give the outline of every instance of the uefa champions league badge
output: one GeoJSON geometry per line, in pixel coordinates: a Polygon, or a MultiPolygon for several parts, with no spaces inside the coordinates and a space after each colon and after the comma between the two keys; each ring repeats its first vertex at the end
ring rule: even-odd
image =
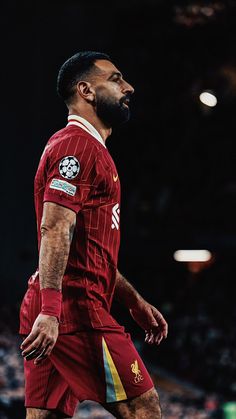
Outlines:
{"type": "Polygon", "coordinates": [[[66,156],[60,161],[59,166],[59,171],[61,175],[62,176],[67,179],[74,179],[78,174],[80,170],[80,164],[76,157],[72,156],[66,156]]]}

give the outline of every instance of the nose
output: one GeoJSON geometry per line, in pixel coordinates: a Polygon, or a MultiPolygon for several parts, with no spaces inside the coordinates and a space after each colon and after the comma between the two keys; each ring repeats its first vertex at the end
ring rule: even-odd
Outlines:
{"type": "Polygon", "coordinates": [[[134,92],[134,88],[129,83],[124,80],[124,83],[122,91],[124,93],[128,93],[133,94],[134,92]]]}

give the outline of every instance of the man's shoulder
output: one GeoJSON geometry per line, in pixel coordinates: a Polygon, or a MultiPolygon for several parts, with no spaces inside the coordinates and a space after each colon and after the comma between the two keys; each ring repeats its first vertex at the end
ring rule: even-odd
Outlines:
{"type": "Polygon", "coordinates": [[[86,131],[78,127],[68,126],[66,126],[61,129],[57,131],[49,138],[48,143],[49,144],[56,146],[60,143],[64,141],[66,142],[66,144],[70,141],[79,141],[81,137],[82,139],[86,139],[90,136],[89,135],[86,131]]]}
{"type": "Polygon", "coordinates": [[[58,154],[71,153],[75,154],[88,153],[97,155],[97,153],[103,150],[104,146],[102,145],[94,138],[88,133],[80,127],[71,126],[67,126],[62,129],[54,133],[50,138],[47,144],[48,151],[51,155],[55,153],[58,154]]]}

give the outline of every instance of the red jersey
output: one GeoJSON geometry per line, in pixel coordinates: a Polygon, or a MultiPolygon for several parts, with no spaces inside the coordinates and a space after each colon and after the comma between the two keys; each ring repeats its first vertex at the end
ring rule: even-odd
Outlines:
{"type": "MultiPolygon", "coordinates": [[[[75,115],[70,115],[68,125],[50,138],[45,148],[39,164],[35,179],[34,197],[38,232],[38,242],[39,248],[41,239],[40,228],[44,202],[52,202],[71,209],[77,213],[76,224],[67,265],[63,279],[62,287],[63,303],[59,329],[60,333],[68,333],[89,328],[98,328],[111,325],[114,321],[109,313],[114,292],[120,236],[119,222],[120,216],[120,183],[115,165],[100,135],[90,123],[82,118],[75,115]]],[[[20,333],[28,334],[31,330],[34,321],[41,309],[39,278],[38,271],[29,279],[28,289],[22,302],[20,316],[20,333]]]]}

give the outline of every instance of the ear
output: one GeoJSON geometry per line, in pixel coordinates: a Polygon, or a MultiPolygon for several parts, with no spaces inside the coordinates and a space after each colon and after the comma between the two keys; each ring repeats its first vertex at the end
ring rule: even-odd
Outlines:
{"type": "Polygon", "coordinates": [[[94,102],[95,98],[95,90],[92,88],[91,83],[84,81],[79,81],[77,84],[77,90],[80,96],[85,100],[90,102],[94,102]]]}

